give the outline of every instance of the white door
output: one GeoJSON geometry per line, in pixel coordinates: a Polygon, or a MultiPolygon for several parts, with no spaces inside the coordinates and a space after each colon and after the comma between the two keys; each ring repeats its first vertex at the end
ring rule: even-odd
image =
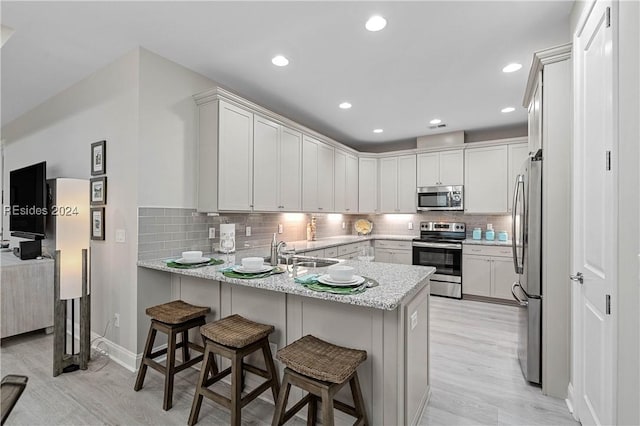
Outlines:
{"type": "Polygon", "coordinates": [[[346,211],[354,213],[358,211],[358,158],[351,155],[347,155],[346,160],[346,211]]]}
{"type": "Polygon", "coordinates": [[[378,159],[374,158],[359,158],[358,163],[358,212],[363,213],[372,213],[377,212],[378,208],[378,159]]]}
{"type": "Polygon", "coordinates": [[[417,187],[436,186],[439,182],[440,173],[439,162],[440,154],[436,152],[437,153],[419,154],[417,157],[417,187]]]}
{"type": "Polygon", "coordinates": [[[406,156],[398,157],[397,162],[397,171],[398,175],[397,180],[397,209],[399,212],[410,213],[416,213],[416,188],[415,184],[416,180],[416,155],[406,156]]]}
{"type": "Polygon", "coordinates": [[[440,183],[444,185],[464,185],[464,155],[463,150],[454,150],[452,151],[444,151],[440,153],[439,158],[440,183]]]}
{"type": "Polygon", "coordinates": [[[318,146],[319,142],[305,135],[303,138],[302,165],[302,193],[303,211],[313,212],[318,211],[319,204],[318,201],[318,146]]]}
{"type": "Polygon", "coordinates": [[[295,130],[282,126],[281,128],[279,174],[279,186],[280,190],[279,194],[280,210],[289,211],[300,211],[302,206],[301,197],[302,167],[302,134],[295,130]]]}
{"type": "Polygon", "coordinates": [[[346,153],[339,150],[335,150],[334,163],[334,207],[336,212],[344,212],[346,209],[346,153]]]}
{"type": "Polygon", "coordinates": [[[379,160],[380,174],[379,199],[380,211],[386,213],[393,213],[397,212],[397,190],[398,186],[397,181],[398,172],[397,165],[397,157],[390,157],[388,158],[383,158],[379,160]]]}
{"type": "Polygon", "coordinates": [[[256,115],[254,117],[254,159],[253,206],[255,211],[277,211],[279,206],[278,188],[279,182],[278,176],[279,172],[278,162],[279,152],[278,148],[279,144],[280,125],[272,121],[256,115]]]}
{"type": "Polygon", "coordinates": [[[507,159],[507,146],[498,146],[478,148],[472,148],[465,150],[464,166],[465,170],[465,192],[464,197],[465,209],[466,213],[507,213],[508,174],[507,159]]]}
{"type": "Polygon", "coordinates": [[[334,210],[334,148],[319,142],[318,147],[318,174],[317,178],[318,184],[318,208],[321,212],[325,212],[329,213],[334,210]]]}
{"type": "Polygon", "coordinates": [[[599,424],[615,424],[615,388],[612,381],[615,376],[615,311],[608,309],[608,298],[611,307],[615,307],[616,213],[616,182],[615,164],[616,142],[613,132],[613,40],[609,17],[612,5],[610,1],[598,1],[590,13],[582,30],[578,31],[575,46],[575,115],[574,166],[573,245],[572,252],[574,273],[583,273],[583,283],[573,280],[572,291],[574,302],[575,345],[577,413],[582,425],[599,424]],[[612,166],[607,170],[607,152],[610,153],[612,166]]]}

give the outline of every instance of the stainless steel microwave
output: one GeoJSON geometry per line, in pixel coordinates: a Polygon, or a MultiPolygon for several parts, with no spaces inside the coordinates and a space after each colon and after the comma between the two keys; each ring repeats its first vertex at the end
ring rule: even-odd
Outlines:
{"type": "Polygon", "coordinates": [[[420,211],[445,210],[457,210],[462,211],[464,208],[464,196],[463,185],[457,186],[441,186],[419,187],[417,189],[417,210],[420,211]]]}

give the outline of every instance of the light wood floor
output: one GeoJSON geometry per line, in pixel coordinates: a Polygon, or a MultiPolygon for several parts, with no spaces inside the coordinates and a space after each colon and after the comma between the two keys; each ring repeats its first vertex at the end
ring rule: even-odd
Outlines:
{"type": "MultiPolygon", "coordinates": [[[[432,301],[431,353],[432,397],[420,423],[437,425],[482,424],[552,425],[575,424],[563,401],[543,396],[539,388],[528,385],[522,377],[515,354],[517,336],[514,307],[477,302],[452,300],[434,297],[432,301]]],[[[3,340],[0,352],[2,374],[23,374],[29,376],[28,386],[7,421],[7,425],[140,425],[185,425],[188,418],[196,375],[196,371],[186,371],[176,376],[175,382],[173,408],[167,412],[162,411],[162,380],[160,375],[150,369],[142,391],[133,392],[134,374],[103,357],[93,360],[88,370],[52,377],[52,335],[31,334],[3,340]]],[[[274,407],[257,399],[243,409],[243,425],[269,425],[274,407]]],[[[204,400],[199,424],[228,424],[230,419],[226,411],[204,400]]],[[[295,419],[291,425],[305,424],[295,419]]]]}

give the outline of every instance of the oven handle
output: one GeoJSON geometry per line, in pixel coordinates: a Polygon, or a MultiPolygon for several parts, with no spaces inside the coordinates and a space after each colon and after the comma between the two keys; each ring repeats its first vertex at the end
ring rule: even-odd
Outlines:
{"type": "Polygon", "coordinates": [[[457,249],[462,249],[462,244],[447,243],[443,243],[421,242],[413,242],[413,247],[419,247],[436,248],[457,249]]]}

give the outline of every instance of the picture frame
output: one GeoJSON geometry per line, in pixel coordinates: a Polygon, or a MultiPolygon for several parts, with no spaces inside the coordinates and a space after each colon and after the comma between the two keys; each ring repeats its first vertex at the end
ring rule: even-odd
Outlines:
{"type": "Polygon", "coordinates": [[[106,174],[106,140],[102,140],[91,144],[91,176],[106,174]]]}
{"type": "Polygon", "coordinates": [[[90,205],[107,205],[107,176],[95,178],[90,179],[90,205]]]}
{"type": "Polygon", "coordinates": [[[104,222],[105,216],[105,207],[99,207],[97,208],[91,208],[91,219],[90,223],[91,237],[92,240],[98,240],[105,241],[105,226],[104,222]]]}

